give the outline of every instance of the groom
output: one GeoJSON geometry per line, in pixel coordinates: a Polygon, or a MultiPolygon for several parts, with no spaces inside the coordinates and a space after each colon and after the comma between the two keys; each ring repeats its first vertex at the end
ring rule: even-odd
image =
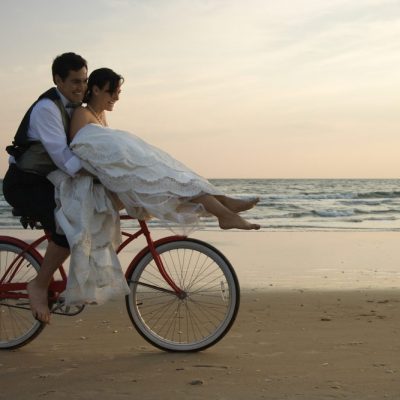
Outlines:
{"type": "Polygon", "coordinates": [[[42,94],[26,113],[17,131],[12,145],[7,147],[7,151],[10,155],[9,168],[3,180],[3,193],[5,198],[10,205],[21,210],[24,215],[31,216],[38,220],[51,236],[39,273],[28,285],[28,292],[32,313],[38,320],[48,323],[50,319],[50,312],[48,306],[47,290],[54,272],[68,257],[70,252],[66,237],[57,233],[54,212],[55,206],[54,187],[46,177],[48,173],[58,168],[62,170],[70,176],[74,176],[82,167],[79,159],[71,151],[68,146],[69,120],[74,107],[82,102],[87,86],[87,61],[75,53],[64,53],[55,58],[52,65],[52,75],[55,86],[42,94]]]}

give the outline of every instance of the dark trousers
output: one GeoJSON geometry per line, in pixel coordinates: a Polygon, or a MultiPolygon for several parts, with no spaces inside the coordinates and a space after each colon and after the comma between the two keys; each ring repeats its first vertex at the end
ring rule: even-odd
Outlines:
{"type": "Polygon", "coordinates": [[[56,244],[65,248],[69,248],[68,242],[65,236],[57,233],[54,212],[56,205],[54,197],[54,187],[52,183],[43,176],[32,173],[25,172],[21,170],[14,164],[10,164],[9,168],[3,180],[3,193],[6,200],[10,205],[21,210],[23,214],[38,220],[42,225],[44,229],[50,232],[52,241],[56,244]]]}

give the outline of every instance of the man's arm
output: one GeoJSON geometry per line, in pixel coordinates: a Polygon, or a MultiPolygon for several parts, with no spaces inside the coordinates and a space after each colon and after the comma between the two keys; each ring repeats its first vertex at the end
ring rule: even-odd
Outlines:
{"type": "Polygon", "coordinates": [[[82,167],[80,159],[74,155],[68,146],[66,136],[59,109],[51,100],[45,99],[36,104],[31,113],[28,135],[32,140],[40,140],[56,166],[71,176],[74,176],[82,167]]]}

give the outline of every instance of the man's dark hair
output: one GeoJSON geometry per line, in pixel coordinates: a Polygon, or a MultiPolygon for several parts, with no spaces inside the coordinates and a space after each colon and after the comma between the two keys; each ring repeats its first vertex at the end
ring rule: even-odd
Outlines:
{"type": "Polygon", "coordinates": [[[53,81],[55,84],[55,76],[57,75],[64,81],[68,76],[70,71],[78,71],[84,67],[88,68],[87,67],[87,61],[80,56],[72,52],[67,52],[69,53],[64,53],[56,57],[53,62],[52,67],[52,71],[53,81]]]}

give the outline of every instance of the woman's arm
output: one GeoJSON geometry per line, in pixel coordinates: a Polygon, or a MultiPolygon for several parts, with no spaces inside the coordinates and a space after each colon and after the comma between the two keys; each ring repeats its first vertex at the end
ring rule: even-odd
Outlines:
{"type": "Polygon", "coordinates": [[[70,124],[69,137],[71,141],[72,141],[74,137],[79,130],[85,126],[90,123],[97,123],[97,121],[94,117],[86,108],[82,107],[77,107],[79,108],[76,108],[72,116],[70,124]]]}

